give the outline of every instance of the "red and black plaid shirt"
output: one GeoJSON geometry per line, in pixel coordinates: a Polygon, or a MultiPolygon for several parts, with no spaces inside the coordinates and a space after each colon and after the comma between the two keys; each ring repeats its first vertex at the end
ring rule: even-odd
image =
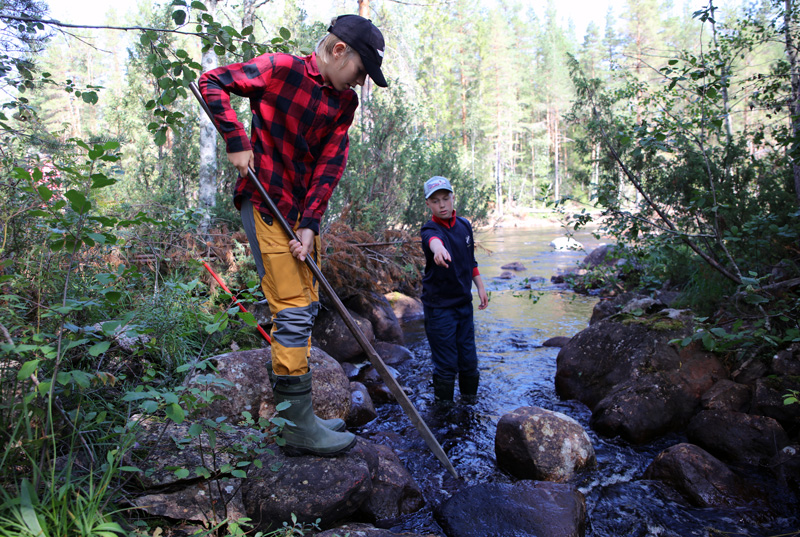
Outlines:
{"type": "MultiPolygon", "coordinates": [[[[319,234],[319,225],[333,190],[342,176],[346,163],[349,145],[348,130],[359,102],[354,90],[339,91],[323,84],[314,54],[301,58],[286,54],[265,54],[245,63],[237,63],[211,70],[200,77],[198,86],[225,138],[228,154],[253,149],[256,175],[282,214],[292,226],[299,220],[299,227],[310,228],[319,234]],[[249,98],[253,115],[251,140],[230,105],[230,93],[249,98]]],[[[258,191],[246,177],[239,177],[235,186],[234,203],[239,210],[243,200],[249,198],[257,209],[265,214],[270,212],[258,191]]]]}

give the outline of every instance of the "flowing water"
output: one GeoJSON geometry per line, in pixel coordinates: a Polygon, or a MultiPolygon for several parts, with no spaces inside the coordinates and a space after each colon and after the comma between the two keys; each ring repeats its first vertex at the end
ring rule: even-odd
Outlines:
{"type": "Polygon", "coordinates": [[[429,351],[421,319],[404,324],[406,345],[416,357],[399,366],[400,384],[410,389],[410,398],[442,446],[461,478],[454,479],[433,455],[397,404],[377,406],[379,417],[358,432],[363,436],[392,446],[423,491],[427,506],[418,512],[385,525],[393,530],[445,536],[433,515],[436,506],[467,485],[491,482],[511,483],[515,479],[497,468],[494,450],[495,425],[504,414],[522,406],[535,406],[563,413],[578,421],[588,433],[597,454],[598,466],[572,480],[587,499],[587,537],[659,536],[677,537],[723,535],[769,536],[794,535],[800,525],[795,517],[788,518],[740,509],[697,509],[669,498],[657,484],[638,478],[660,450],[686,439],[676,435],[645,446],[632,446],[620,440],[599,438],[589,427],[590,412],[581,402],[560,400],[553,389],[558,349],[540,345],[553,336],[571,336],[587,327],[596,298],[579,295],[550,284],[550,277],[562,270],[571,268],[600,242],[586,232],[575,235],[586,251],[555,252],[548,243],[564,233],[558,229],[500,229],[476,234],[478,265],[490,296],[489,307],[481,312],[475,307],[475,325],[481,381],[478,404],[472,407],[457,406],[445,415],[433,405],[429,351]],[[503,271],[500,266],[517,261],[527,267],[510,281],[497,278],[503,271]]]}

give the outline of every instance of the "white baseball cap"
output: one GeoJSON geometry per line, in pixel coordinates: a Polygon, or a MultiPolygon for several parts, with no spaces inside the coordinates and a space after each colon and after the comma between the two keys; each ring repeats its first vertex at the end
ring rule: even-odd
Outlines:
{"type": "Polygon", "coordinates": [[[424,189],[425,199],[427,199],[435,192],[439,190],[447,190],[453,192],[452,186],[447,178],[440,176],[433,176],[425,182],[424,189]]]}

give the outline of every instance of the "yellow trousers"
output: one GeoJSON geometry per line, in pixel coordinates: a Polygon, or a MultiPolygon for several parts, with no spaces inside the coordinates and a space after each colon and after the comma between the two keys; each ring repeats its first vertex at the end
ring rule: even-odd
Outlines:
{"type": "MultiPolygon", "coordinates": [[[[255,229],[265,272],[261,282],[262,289],[268,301],[273,318],[273,326],[270,334],[271,342],[273,371],[277,375],[302,375],[309,372],[310,340],[311,332],[319,307],[318,283],[307,265],[293,257],[289,248],[289,238],[278,222],[263,217],[253,208],[255,229]]],[[[313,257],[319,264],[320,238],[316,236],[313,257]]]]}

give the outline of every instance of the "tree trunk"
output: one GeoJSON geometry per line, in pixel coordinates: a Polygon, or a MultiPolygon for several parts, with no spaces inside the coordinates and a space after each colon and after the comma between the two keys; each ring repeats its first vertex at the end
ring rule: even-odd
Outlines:
{"type": "MultiPolygon", "coordinates": [[[[785,48],[790,67],[791,87],[792,92],[789,105],[791,113],[792,133],[794,140],[800,139],[800,65],[798,65],[798,60],[797,43],[794,42],[794,38],[798,35],[793,20],[793,0],[785,0],[785,11],[784,16],[785,30],[785,48]]],[[[795,192],[798,205],[800,205],[800,165],[798,155],[794,154],[792,160],[792,164],[795,192]]]]}
{"type": "MultiPolygon", "coordinates": [[[[200,156],[198,202],[200,208],[209,211],[201,223],[199,229],[201,233],[205,233],[210,225],[210,211],[215,207],[217,184],[217,162],[216,158],[217,146],[217,131],[206,114],[200,113],[200,129],[199,152],[200,156]]],[[[213,47],[203,54],[201,61],[203,72],[210,71],[218,66],[218,59],[213,47]]],[[[211,15],[215,15],[217,0],[208,0],[206,5],[211,15]]]]}

